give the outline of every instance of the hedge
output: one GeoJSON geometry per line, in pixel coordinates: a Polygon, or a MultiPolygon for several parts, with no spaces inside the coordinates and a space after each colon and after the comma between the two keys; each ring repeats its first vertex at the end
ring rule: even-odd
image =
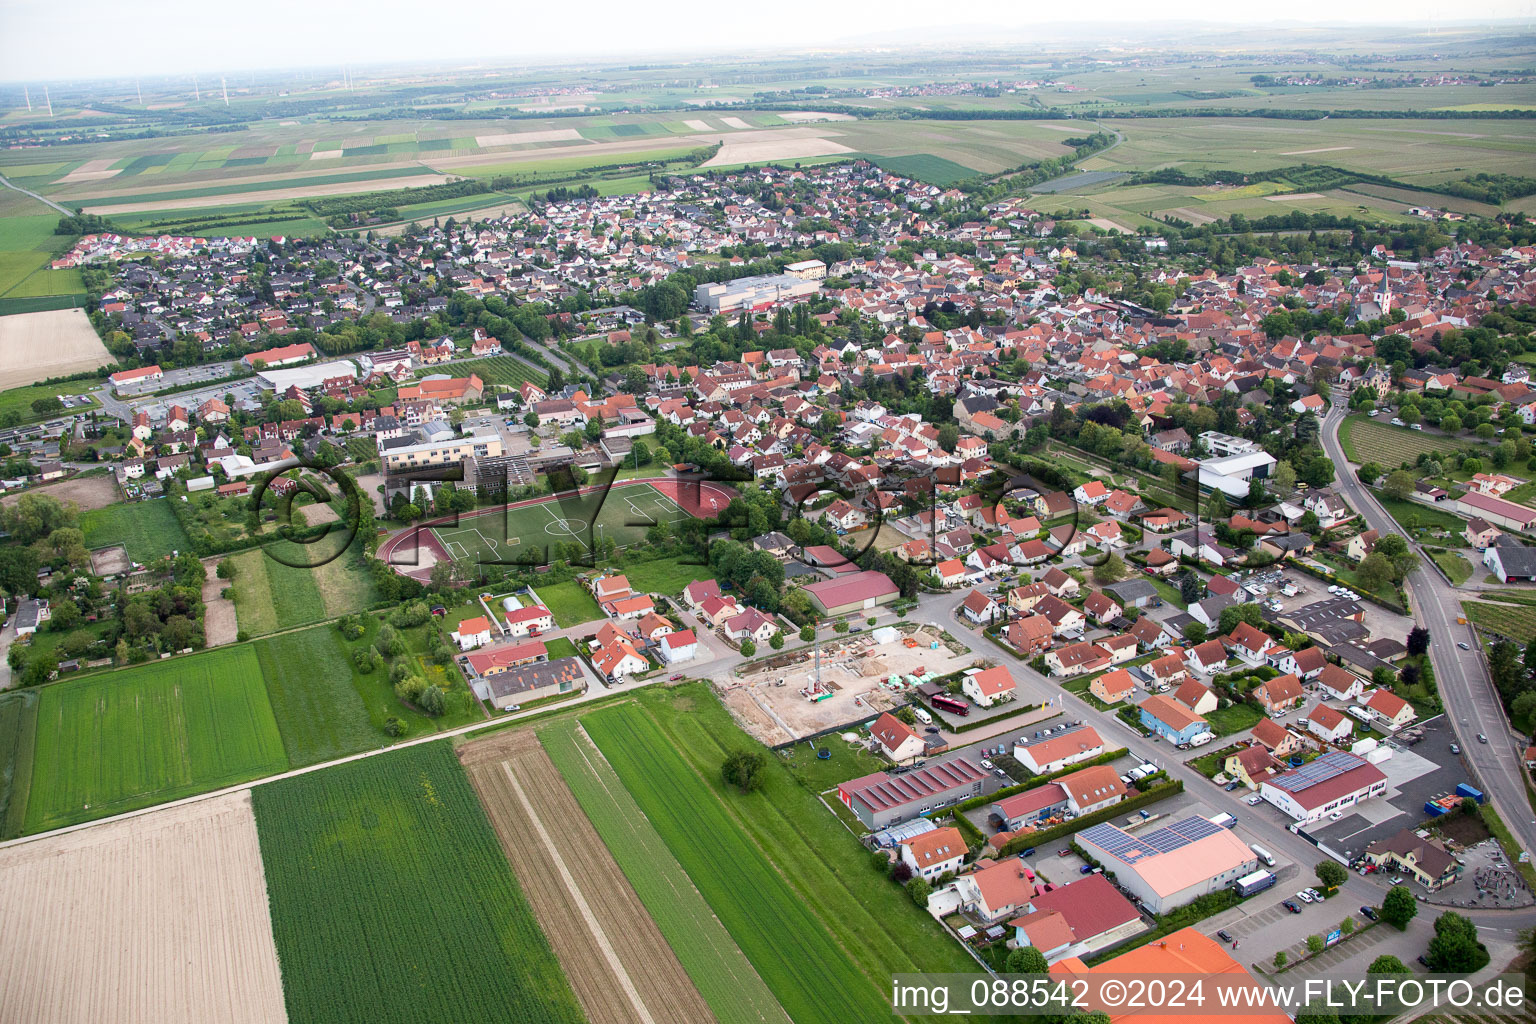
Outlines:
{"type": "Polygon", "coordinates": [[[999,858],[1010,856],[1029,848],[1075,833],[1085,828],[1105,822],[1183,791],[1184,787],[1182,780],[1175,780],[1164,785],[1131,798],[1111,807],[1063,823],[1052,828],[1018,836],[1008,841],[999,852],[999,858]]]}
{"type": "Polygon", "coordinates": [[[1076,763],[1056,772],[1035,776],[1025,783],[1003,788],[991,794],[971,798],[957,805],[956,810],[970,810],[1040,786],[1085,768],[1114,762],[1130,753],[1126,747],[1106,752],[1090,760],[1076,763]]]}

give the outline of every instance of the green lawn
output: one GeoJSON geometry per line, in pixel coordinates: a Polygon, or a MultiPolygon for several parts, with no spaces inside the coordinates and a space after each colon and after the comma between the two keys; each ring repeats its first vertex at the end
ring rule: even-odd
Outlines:
{"type": "Polygon", "coordinates": [[[708,565],[691,565],[673,559],[657,559],[641,562],[628,562],[618,568],[629,580],[633,589],[640,592],[677,596],[690,583],[714,578],[714,573],[708,565]]]}
{"type": "Polygon", "coordinates": [[[1249,730],[1264,717],[1261,710],[1247,703],[1234,703],[1226,708],[1209,712],[1205,716],[1217,736],[1226,736],[1249,730]]]}
{"type": "Polygon", "coordinates": [[[576,580],[536,587],[535,591],[545,606],[549,608],[558,627],[568,627],[602,618],[602,613],[595,600],[576,580]]]}
{"type": "Polygon", "coordinates": [[[248,635],[255,636],[320,621],[328,616],[317,582],[315,570],[293,567],[271,557],[262,549],[258,548],[230,556],[236,568],[233,595],[239,627],[248,635]]]}
{"type": "MultiPolygon", "coordinates": [[[[62,395],[77,395],[87,393],[95,387],[98,382],[88,380],[52,385],[34,385],[15,388],[0,392],[0,416],[13,411],[21,417],[21,422],[31,422],[56,416],[57,413],[39,414],[32,409],[32,403],[39,399],[56,397],[62,395]]],[[[92,397],[90,406],[76,406],[70,411],[99,409],[99,403],[92,397]]]]}
{"type": "MultiPolygon", "coordinates": [[[[333,626],[322,625],[255,641],[253,645],[288,759],[293,766],[317,763],[389,743],[388,737],[370,721],[370,712],[354,682],[354,668],[346,642],[333,626]]],[[[382,668],[375,670],[375,675],[388,671],[382,668]]]]}
{"type": "Polygon", "coordinates": [[[38,695],[35,691],[23,690],[0,694],[0,841],[20,834],[24,826],[33,763],[38,695]]]}
{"type": "Polygon", "coordinates": [[[671,851],[607,762],[579,730],[575,718],[567,718],[539,731],[540,741],[657,926],[720,1024],[753,1024],[786,1019],[771,992],[691,881],[671,851]]]}
{"type": "Polygon", "coordinates": [[[125,545],[129,558],[147,564],[169,556],[174,551],[191,550],[191,543],[169,505],[169,499],[152,499],[146,501],[116,504],[82,513],[80,523],[86,547],[92,549],[115,544],[125,545]]]}
{"type": "MultiPolygon", "coordinates": [[[[1436,528],[1447,531],[1455,537],[1459,537],[1466,524],[1461,518],[1446,510],[1411,499],[1395,500],[1379,490],[1373,490],[1372,493],[1383,508],[1408,534],[1418,536],[1423,529],[1436,528]]],[[[1463,541],[1447,539],[1440,542],[1452,546],[1464,543],[1463,541]]]]}
{"type": "Polygon", "coordinates": [[[258,787],[253,800],[289,1021],[335,1024],[455,1024],[462,1021],[579,1024],[585,1020],[560,966],[526,902],[499,843],[448,743],[429,743],[258,787]]]}
{"type": "Polygon", "coordinates": [[[639,707],[621,706],[582,716],[581,721],[641,809],[788,1014],[798,1023],[890,1020],[892,1015],[873,979],[862,975],[847,951],[841,949],[820,919],[737,824],[702,779],[691,769],[655,721],[639,707]]]}
{"type": "Polygon", "coordinates": [[[248,646],[226,648],[43,687],[37,714],[36,749],[25,827],[33,832],[127,811],[281,771],[289,767],[255,652],[248,646]]]}
{"type": "Polygon", "coordinates": [[[569,638],[559,637],[546,642],[546,648],[549,660],[554,660],[567,657],[575,657],[578,653],[574,644],[569,638]]]}
{"type": "Polygon", "coordinates": [[[1464,557],[1453,552],[1444,552],[1430,555],[1432,559],[1446,574],[1453,585],[1459,585],[1473,576],[1473,567],[1464,557]]]}

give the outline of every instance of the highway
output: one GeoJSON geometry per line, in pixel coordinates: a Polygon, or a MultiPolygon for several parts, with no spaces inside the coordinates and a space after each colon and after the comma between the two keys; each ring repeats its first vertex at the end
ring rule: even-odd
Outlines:
{"type": "MultiPolygon", "coordinates": [[[[1471,766],[1481,786],[1515,836],[1521,849],[1536,850],[1536,827],[1522,777],[1523,738],[1510,731],[1472,626],[1459,624],[1461,594],[1438,573],[1422,550],[1408,538],[1422,562],[1405,583],[1415,621],[1429,630],[1431,638],[1430,654],[1442,702],[1462,748],[1462,757],[1471,766]],[[1487,744],[1478,742],[1478,734],[1488,737],[1487,744]],[[1465,642],[1469,649],[1463,652],[1456,644],[1465,642]]],[[[1381,535],[1404,532],[1355,476],[1338,440],[1338,430],[1349,410],[1343,396],[1336,396],[1320,431],[1325,452],[1337,469],[1335,488],[1381,535]]]]}

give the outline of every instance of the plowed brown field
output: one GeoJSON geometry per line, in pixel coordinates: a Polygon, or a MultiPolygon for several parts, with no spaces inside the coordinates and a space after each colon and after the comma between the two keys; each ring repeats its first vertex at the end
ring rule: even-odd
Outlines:
{"type": "Polygon", "coordinates": [[[241,791],[0,849],[0,1021],[64,1024],[280,1024],[287,1019],[270,919],[263,867],[249,793],[241,791]]]}
{"type": "Polygon", "coordinates": [[[518,730],[504,736],[466,746],[459,755],[530,902],[592,1024],[714,1024],[714,1017],[531,730],[518,730]]]}

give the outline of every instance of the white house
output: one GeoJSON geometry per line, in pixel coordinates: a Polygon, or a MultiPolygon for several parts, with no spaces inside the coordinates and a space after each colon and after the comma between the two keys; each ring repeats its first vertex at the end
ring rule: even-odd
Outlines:
{"type": "Polygon", "coordinates": [[[534,635],[554,628],[554,620],[551,612],[546,607],[539,605],[531,605],[506,613],[505,620],[508,635],[513,638],[528,635],[534,635]]]}
{"type": "Polygon", "coordinates": [[[491,622],[484,616],[476,616],[462,621],[457,628],[451,633],[451,637],[456,641],[463,652],[491,643],[491,622]]]}
{"type": "Polygon", "coordinates": [[[871,734],[887,757],[898,764],[913,760],[922,754],[925,748],[923,741],[917,732],[888,712],[881,715],[871,728],[871,734]]]}
{"type": "Polygon", "coordinates": [[[1352,734],[1353,723],[1350,717],[1327,705],[1319,703],[1306,716],[1307,731],[1325,742],[1338,743],[1352,734]]]}
{"type": "Polygon", "coordinates": [[[697,655],[697,640],[692,629],[679,632],[670,633],[662,637],[659,647],[661,658],[668,664],[691,660],[697,655]]]}
{"type": "Polygon", "coordinates": [[[968,850],[962,834],[955,827],[945,827],[913,837],[900,845],[900,858],[911,870],[915,877],[920,877],[930,882],[947,873],[956,871],[962,866],[968,850]]]}
{"type": "Polygon", "coordinates": [[[989,707],[998,702],[1011,699],[1015,692],[1015,682],[1006,666],[1000,665],[965,676],[962,682],[962,692],[980,707],[989,707]]]}

